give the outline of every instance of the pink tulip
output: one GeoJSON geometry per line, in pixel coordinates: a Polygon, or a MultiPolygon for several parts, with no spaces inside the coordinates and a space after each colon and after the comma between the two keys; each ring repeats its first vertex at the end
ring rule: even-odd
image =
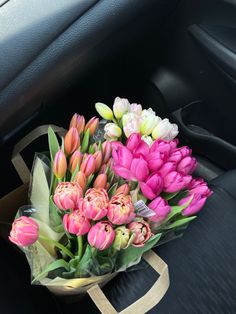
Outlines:
{"type": "Polygon", "coordinates": [[[31,245],[37,241],[38,239],[39,233],[39,229],[38,225],[34,220],[30,218],[25,216],[21,216],[21,217],[17,219],[13,222],[12,227],[9,238],[10,241],[19,246],[21,246],[25,247],[31,245]]]}
{"type": "Polygon", "coordinates": [[[81,162],[83,158],[83,154],[78,150],[76,150],[72,155],[70,158],[69,167],[71,173],[72,173],[76,170],[77,166],[81,165],[81,162]]]}
{"type": "Polygon", "coordinates": [[[87,122],[86,126],[85,124],[84,132],[85,132],[89,129],[90,136],[94,135],[95,132],[98,126],[99,122],[99,118],[93,117],[87,122]]]}
{"type": "Polygon", "coordinates": [[[91,227],[89,219],[88,219],[81,215],[79,210],[76,210],[72,212],[72,213],[64,215],[63,219],[63,223],[65,230],[69,233],[74,234],[78,236],[80,236],[88,233],[91,227]]]}
{"type": "Polygon", "coordinates": [[[118,194],[114,196],[113,196],[110,201],[109,203],[107,216],[110,221],[114,224],[119,225],[126,224],[130,222],[134,219],[135,215],[135,210],[130,195],[126,195],[118,194]]]}
{"type": "Polygon", "coordinates": [[[115,164],[117,164],[121,167],[128,169],[130,168],[133,157],[132,153],[129,150],[129,149],[122,145],[116,146],[112,145],[112,156],[115,164]]]}
{"type": "MultiPolygon", "coordinates": [[[[205,203],[207,199],[208,198],[203,196],[203,195],[196,193],[197,194],[193,194],[193,198],[191,202],[188,206],[188,207],[183,210],[182,213],[185,216],[190,216],[194,215],[201,210],[205,203]]],[[[179,201],[178,205],[183,205],[187,203],[192,195],[190,195],[184,198],[179,201]]]]}
{"type": "Polygon", "coordinates": [[[59,150],[56,154],[54,159],[53,166],[53,171],[55,175],[58,179],[62,179],[65,175],[67,170],[67,162],[66,157],[63,151],[61,150],[59,150]]]}
{"type": "Polygon", "coordinates": [[[183,146],[183,147],[175,149],[171,154],[168,160],[169,161],[173,162],[178,163],[184,158],[188,156],[191,156],[192,152],[192,151],[189,147],[185,146],[183,146]]]}
{"type": "Polygon", "coordinates": [[[106,186],[107,182],[107,175],[104,173],[102,173],[98,175],[95,180],[93,184],[93,187],[97,189],[99,188],[103,188],[103,190],[106,186]]]}
{"type": "Polygon", "coordinates": [[[163,156],[160,152],[154,152],[149,154],[148,154],[145,159],[147,161],[149,170],[151,172],[155,172],[161,168],[164,163],[163,156]]]}
{"type": "Polygon", "coordinates": [[[65,153],[68,155],[72,154],[80,145],[80,138],[78,132],[76,128],[72,127],[66,134],[64,140],[65,153]]]}
{"type": "Polygon", "coordinates": [[[94,247],[99,250],[104,250],[111,246],[115,238],[115,232],[112,227],[112,226],[109,222],[105,221],[101,221],[93,225],[88,234],[88,241],[91,246],[94,247]]]}
{"type": "Polygon", "coordinates": [[[130,193],[130,189],[128,184],[127,183],[122,185],[116,190],[115,195],[119,194],[128,195],[130,193]]]}
{"type": "Polygon", "coordinates": [[[136,247],[143,247],[148,240],[149,240],[152,235],[151,230],[149,225],[146,221],[142,220],[138,221],[131,222],[128,226],[127,226],[130,231],[135,234],[134,241],[133,239],[132,245],[136,247]]]}
{"type": "Polygon", "coordinates": [[[126,142],[126,147],[132,152],[136,149],[141,141],[141,135],[138,133],[132,133],[128,138],[126,142]]]}
{"type": "Polygon", "coordinates": [[[138,180],[139,181],[143,181],[147,179],[149,172],[148,165],[146,161],[141,157],[137,158],[134,158],[132,161],[130,170],[132,174],[132,178],[134,178],[138,180]]]}
{"type": "Polygon", "coordinates": [[[143,157],[149,154],[149,147],[147,143],[141,139],[141,135],[137,133],[134,133],[130,135],[128,139],[127,138],[126,146],[132,153],[134,157],[138,157],[143,156],[143,157]]]}
{"type": "Polygon", "coordinates": [[[106,164],[110,158],[112,153],[112,146],[111,142],[107,141],[105,141],[104,143],[103,141],[102,148],[103,160],[103,164],[106,164]]]}
{"type": "Polygon", "coordinates": [[[177,171],[180,172],[185,175],[190,174],[195,170],[197,166],[197,162],[195,158],[188,156],[181,160],[177,166],[177,171]]]}
{"type": "Polygon", "coordinates": [[[207,183],[201,178],[195,178],[197,179],[192,179],[192,180],[188,186],[187,188],[191,194],[200,194],[204,197],[209,197],[213,193],[209,188],[207,185],[207,183]]]}
{"type": "Polygon", "coordinates": [[[54,201],[58,208],[62,209],[63,210],[67,210],[71,209],[74,210],[78,208],[79,200],[82,197],[83,193],[82,189],[78,183],[76,182],[62,182],[60,183],[59,183],[55,191],[54,198],[53,196],[54,201]]]}
{"type": "Polygon", "coordinates": [[[148,219],[153,222],[161,222],[166,219],[171,210],[171,208],[168,204],[167,201],[160,197],[158,197],[152,201],[148,206],[150,208],[155,212],[155,216],[152,216],[148,219]]]}
{"type": "Polygon", "coordinates": [[[161,176],[163,178],[169,173],[173,171],[176,171],[176,164],[173,162],[166,162],[158,171],[158,172],[161,176]]]}
{"type": "Polygon", "coordinates": [[[84,192],[86,186],[86,182],[87,180],[85,174],[81,171],[79,171],[76,175],[74,181],[78,183],[84,192]]]}
{"type": "Polygon", "coordinates": [[[77,129],[79,135],[84,131],[85,123],[85,119],[83,115],[78,115],[80,114],[75,113],[72,118],[70,124],[69,128],[72,128],[73,127],[77,129]]]}
{"type": "Polygon", "coordinates": [[[100,220],[101,219],[107,215],[108,205],[109,200],[108,195],[106,190],[101,188],[97,189],[93,188],[91,188],[87,190],[87,191],[84,198],[79,201],[79,207],[81,211],[84,216],[90,219],[96,220],[100,220]]]}
{"type": "Polygon", "coordinates": [[[95,162],[95,171],[98,171],[100,168],[102,164],[102,158],[103,160],[102,153],[101,151],[98,151],[93,154],[93,155],[95,162]]]}
{"type": "Polygon", "coordinates": [[[163,192],[173,193],[177,192],[185,188],[189,184],[192,179],[193,178],[189,175],[186,176],[175,171],[173,171],[169,173],[163,178],[164,182],[163,192]]]}
{"type": "Polygon", "coordinates": [[[149,176],[145,182],[140,182],[140,184],[141,190],[143,194],[147,199],[152,200],[156,197],[162,192],[163,186],[163,180],[159,174],[157,173],[153,173],[153,174],[149,176]]]}
{"type": "Polygon", "coordinates": [[[86,155],[85,155],[81,164],[80,169],[83,173],[84,172],[87,177],[94,173],[96,168],[96,164],[94,156],[90,154],[86,155]]]}
{"type": "Polygon", "coordinates": [[[174,145],[176,145],[174,141],[171,141],[155,140],[152,145],[150,149],[150,152],[159,152],[163,154],[164,154],[165,158],[169,157],[169,156],[173,149],[174,145]]]}

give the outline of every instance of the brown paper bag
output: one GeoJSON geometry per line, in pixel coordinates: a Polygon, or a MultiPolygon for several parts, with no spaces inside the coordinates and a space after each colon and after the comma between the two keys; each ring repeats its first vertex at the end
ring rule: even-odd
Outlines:
{"type": "MultiPolygon", "coordinates": [[[[47,133],[48,126],[41,126],[32,131],[15,146],[12,161],[19,175],[23,182],[23,184],[15,190],[0,199],[0,223],[1,221],[0,236],[7,240],[9,232],[17,211],[19,207],[27,204],[28,200],[28,185],[30,178],[30,172],[23,159],[19,153],[34,140],[40,136],[47,133]]],[[[148,264],[160,275],[150,290],[142,297],[119,313],[126,314],[133,313],[142,314],[147,312],[156,305],[158,304],[165,294],[169,286],[169,276],[167,264],[157,255],[152,251],[148,251],[143,257],[148,264]]],[[[110,274],[103,276],[104,278],[95,277],[97,282],[91,282],[83,292],[87,291],[94,303],[103,314],[113,314],[118,313],[103,293],[100,287],[112,279],[117,274],[110,274]]],[[[65,284],[63,294],[66,295],[75,294],[75,286],[73,286],[77,279],[72,279],[69,286],[65,284]]],[[[57,295],[61,295],[61,289],[57,285],[49,284],[47,286],[49,290],[57,295]]],[[[64,134],[64,129],[52,126],[54,130],[60,134],[64,134]]]]}

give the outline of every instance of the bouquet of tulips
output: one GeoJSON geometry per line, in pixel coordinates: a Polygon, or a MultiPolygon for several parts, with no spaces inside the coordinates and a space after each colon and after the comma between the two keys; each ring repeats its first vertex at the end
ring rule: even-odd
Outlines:
{"type": "Polygon", "coordinates": [[[30,205],[20,208],[13,224],[9,239],[23,250],[27,257],[32,271],[32,282],[57,287],[64,291],[72,287],[80,291],[95,283],[105,282],[109,275],[122,271],[138,263],[144,253],[153,247],[170,232],[187,225],[197,214],[212,193],[203,179],[191,177],[197,164],[189,146],[178,147],[178,127],[167,119],[161,119],[150,107],[147,111],[138,104],[130,104],[128,100],[117,97],[113,105],[113,110],[103,103],[97,103],[95,107],[102,119],[94,117],[86,123],[84,116],[76,114],[72,117],[69,128],[64,137],[58,138],[50,126],[48,130],[49,153],[36,154],[29,193],[30,205]]]}

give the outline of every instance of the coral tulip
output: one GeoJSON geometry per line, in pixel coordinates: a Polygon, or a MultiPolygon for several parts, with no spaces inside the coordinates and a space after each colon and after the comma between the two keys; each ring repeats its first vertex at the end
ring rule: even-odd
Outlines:
{"type": "Polygon", "coordinates": [[[80,236],[88,233],[91,227],[89,219],[88,219],[81,215],[79,210],[76,210],[72,212],[72,213],[64,215],[63,219],[63,223],[65,230],[69,233],[74,234],[78,236],[80,236]]]}
{"type": "Polygon", "coordinates": [[[64,145],[66,154],[69,155],[73,153],[80,145],[80,138],[78,132],[76,128],[73,127],[69,129],[69,130],[66,134],[64,140],[64,145]]]}
{"type": "Polygon", "coordinates": [[[88,241],[91,246],[94,247],[99,250],[104,250],[111,246],[114,240],[115,236],[115,232],[112,227],[112,226],[109,222],[105,221],[101,221],[92,226],[88,234],[88,241]]]}
{"type": "Polygon", "coordinates": [[[66,157],[63,151],[61,150],[59,150],[56,154],[54,159],[53,166],[53,171],[55,175],[58,179],[62,179],[65,175],[67,170],[67,162],[66,157]]]}
{"type": "Polygon", "coordinates": [[[130,195],[126,195],[118,194],[112,197],[109,203],[107,216],[110,221],[114,224],[119,225],[126,224],[130,222],[134,219],[135,215],[135,210],[130,195]]]}
{"type": "Polygon", "coordinates": [[[85,132],[89,129],[90,136],[94,135],[95,132],[98,126],[99,122],[99,118],[95,117],[92,117],[86,124],[84,129],[84,133],[85,132]]]}
{"type": "Polygon", "coordinates": [[[94,188],[90,188],[86,193],[84,198],[79,201],[79,207],[81,211],[84,216],[90,219],[97,220],[99,220],[106,216],[107,212],[108,204],[109,200],[108,195],[106,190],[101,188],[96,189],[94,188]]]}
{"type": "Polygon", "coordinates": [[[83,115],[78,115],[80,114],[75,113],[72,118],[70,124],[69,128],[72,128],[73,127],[77,129],[79,135],[84,131],[85,123],[85,119],[83,115]]]}
{"type": "Polygon", "coordinates": [[[130,231],[135,234],[134,241],[133,239],[132,245],[136,247],[143,247],[148,240],[149,240],[152,235],[151,230],[149,225],[146,221],[142,220],[138,221],[131,222],[127,227],[131,230],[130,231]]]}
{"type": "Polygon", "coordinates": [[[76,182],[62,182],[60,183],[59,183],[55,191],[54,196],[53,198],[55,203],[60,209],[65,210],[71,209],[74,210],[78,208],[79,199],[81,198],[83,193],[82,189],[78,183],[76,182]]]}

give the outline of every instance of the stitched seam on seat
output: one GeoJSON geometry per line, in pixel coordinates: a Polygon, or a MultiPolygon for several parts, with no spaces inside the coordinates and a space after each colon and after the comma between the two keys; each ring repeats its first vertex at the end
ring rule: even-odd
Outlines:
{"type": "Polygon", "coordinates": [[[235,200],[236,200],[236,196],[232,195],[229,191],[225,189],[221,186],[213,184],[210,184],[211,187],[217,188],[217,189],[222,191],[226,193],[228,195],[235,200]]]}

